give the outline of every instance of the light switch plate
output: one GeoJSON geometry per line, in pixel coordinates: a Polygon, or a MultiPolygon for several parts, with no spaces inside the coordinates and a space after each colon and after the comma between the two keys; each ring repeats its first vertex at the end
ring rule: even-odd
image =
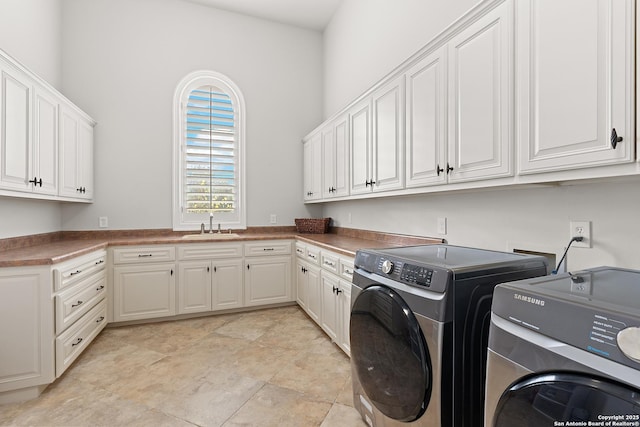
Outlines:
{"type": "Polygon", "coordinates": [[[99,227],[102,228],[107,228],[108,226],[108,217],[102,216],[104,217],[99,217],[99,227]]]}
{"type": "Polygon", "coordinates": [[[447,218],[445,217],[438,217],[437,222],[437,233],[442,235],[446,235],[447,233],[447,218]]]}

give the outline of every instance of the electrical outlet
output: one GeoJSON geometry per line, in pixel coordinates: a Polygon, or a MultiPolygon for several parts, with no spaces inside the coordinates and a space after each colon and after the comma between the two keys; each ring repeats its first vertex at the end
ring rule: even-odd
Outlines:
{"type": "Polygon", "coordinates": [[[447,233],[447,218],[445,217],[438,217],[437,220],[437,233],[442,235],[446,235],[447,233]]]}
{"type": "Polygon", "coordinates": [[[583,237],[583,242],[577,242],[577,241],[572,244],[572,247],[592,248],[591,223],[591,221],[570,221],[570,238],[579,236],[583,237]]]}
{"type": "Polygon", "coordinates": [[[99,217],[99,227],[102,228],[107,228],[108,226],[108,217],[99,217]]]}
{"type": "Polygon", "coordinates": [[[276,224],[277,222],[277,215],[275,214],[271,214],[270,217],[270,223],[272,224],[276,224]]]}

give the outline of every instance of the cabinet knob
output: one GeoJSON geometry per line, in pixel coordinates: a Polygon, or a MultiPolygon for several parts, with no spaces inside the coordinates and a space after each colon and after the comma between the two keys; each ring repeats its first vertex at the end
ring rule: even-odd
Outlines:
{"type": "Polygon", "coordinates": [[[623,137],[618,136],[616,131],[614,127],[611,132],[611,138],[610,136],[611,145],[613,149],[616,149],[618,143],[622,141],[623,141],[623,137]]]}
{"type": "Polygon", "coordinates": [[[437,176],[440,176],[441,173],[444,172],[444,169],[439,166],[439,163],[436,168],[437,176]]]}
{"type": "Polygon", "coordinates": [[[338,288],[336,288],[336,294],[338,295],[344,291],[338,288]]]}
{"type": "Polygon", "coordinates": [[[451,164],[447,163],[447,167],[446,170],[448,175],[452,170],[453,172],[454,168],[449,165],[451,164]]]}

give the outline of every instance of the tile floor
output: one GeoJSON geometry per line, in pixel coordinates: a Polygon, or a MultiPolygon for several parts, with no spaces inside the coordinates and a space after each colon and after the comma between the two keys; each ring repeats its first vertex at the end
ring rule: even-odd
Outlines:
{"type": "Polygon", "coordinates": [[[222,315],[193,319],[105,329],[69,369],[37,399],[19,404],[0,405],[0,426],[129,426],[318,426],[365,427],[352,404],[349,359],[302,310],[295,306],[243,313],[222,315]]]}

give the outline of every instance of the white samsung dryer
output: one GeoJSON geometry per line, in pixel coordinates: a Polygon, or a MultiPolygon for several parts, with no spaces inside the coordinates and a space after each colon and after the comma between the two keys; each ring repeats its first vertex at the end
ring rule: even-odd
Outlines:
{"type": "Polygon", "coordinates": [[[640,426],[640,272],[621,268],[599,267],[578,272],[525,280],[498,285],[494,290],[488,350],[485,410],[485,427],[608,426],[640,426]]]}

